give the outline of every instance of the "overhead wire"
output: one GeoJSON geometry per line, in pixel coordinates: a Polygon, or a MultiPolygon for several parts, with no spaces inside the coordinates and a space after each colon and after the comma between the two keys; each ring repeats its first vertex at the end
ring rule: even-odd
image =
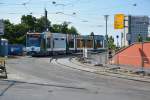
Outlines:
{"type": "MultiPolygon", "coordinates": [[[[20,3],[12,4],[8,4],[9,5],[19,5],[23,6],[26,10],[28,12],[30,13],[28,14],[38,14],[36,13],[34,13],[30,8],[29,9],[27,5],[29,5],[30,4],[32,0],[28,0],[28,1],[20,3]]],[[[85,23],[89,22],[89,18],[88,20],[84,18],[80,17],[78,16],[80,15],[76,15],[64,13],[59,13],[59,14],[67,16],[72,17],[77,19],[81,22],[85,23]]],[[[72,5],[73,6],[78,3],[80,3],[78,2],[82,0],[73,0],[75,1],[70,1],[70,2],[63,5],[61,6],[67,6],[72,5]]],[[[10,12],[12,13],[7,13],[10,14],[23,14],[21,13],[16,13],[10,12]]],[[[47,13],[50,14],[58,14],[56,11],[56,13],[54,12],[52,13],[47,13]]],[[[8,5],[6,4],[8,3],[0,3],[1,4],[8,5]]],[[[43,14],[44,13],[37,13],[39,14],[43,14]]]]}

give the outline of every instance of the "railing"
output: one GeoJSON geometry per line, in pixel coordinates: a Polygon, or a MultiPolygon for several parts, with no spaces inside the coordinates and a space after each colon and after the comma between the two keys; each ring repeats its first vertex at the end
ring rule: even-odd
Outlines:
{"type": "Polygon", "coordinates": [[[105,52],[101,53],[93,53],[89,51],[88,52],[88,59],[90,59],[91,63],[95,64],[106,65],[108,67],[122,67],[126,69],[127,67],[127,69],[140,70],[142,69],[143,71],[143,69],[149,71],[150,71],[150,57],[135,56],[119,55],[110,56],[109,54],[105,52]]]}
{"type": "Polygon", "coordinates": [[[105,65],[107,61],[105,60],[108,60],[108,56],[107,52],[100,53],[96,53],[90,52],[88,50],[88,58],[91,59],[91,63],[96,64],[100,64],[105,65]]]}

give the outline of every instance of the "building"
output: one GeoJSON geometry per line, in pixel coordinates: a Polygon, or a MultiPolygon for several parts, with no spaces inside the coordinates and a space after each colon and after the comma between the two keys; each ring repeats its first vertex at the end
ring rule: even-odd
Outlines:
{"type": "Polygon", "coordinates": [[[148,38],[148,33],[149,21],[149,17],[147,16],[129,16],[128,19],[128,34],[130,35],[130,39],[128,39],[128,44],[132,44],[133,43],[138,42],[138,39],[139,33],[141,37],[142,35],[142,39],[145,40],[146,40],[147,36],[148,38]]]}

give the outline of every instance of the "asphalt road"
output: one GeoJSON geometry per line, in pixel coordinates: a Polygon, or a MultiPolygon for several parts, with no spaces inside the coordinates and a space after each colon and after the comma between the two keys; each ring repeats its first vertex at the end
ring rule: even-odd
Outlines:
{"type": "Polygon", "coordinates": [[[129,80],[123,79],[107,76],[99,75],[73,69],[60,65],[57,62],[53,61],[50,64],[50,59],[48,58],[38,58],[22,57],[18,59],[9,59],[7,62],[8,79],[6,80],[1,80],[0,83],[0,100],[150,100],[150,83],[147,83],[129,80]]]}

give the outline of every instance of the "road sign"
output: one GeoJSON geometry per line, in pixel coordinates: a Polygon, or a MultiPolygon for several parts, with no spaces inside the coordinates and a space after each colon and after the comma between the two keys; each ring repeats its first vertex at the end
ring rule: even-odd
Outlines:
{"type": "Polygon", "coordinates": [[[119,35],[117,35],[116,37],[118,40],[119,36],[119,35]]]}
{"type": "Polygon", "coordinates": [[[3,35],[4,33],[4,25],[3,20],[0,20],[0,35],[3,35]]]}
{"type": "Polygon", "coordinates": [[[114,18],[114,28],[117,29],[123,29],[124,27],[124,14],[116,14],[114,18]]]}

